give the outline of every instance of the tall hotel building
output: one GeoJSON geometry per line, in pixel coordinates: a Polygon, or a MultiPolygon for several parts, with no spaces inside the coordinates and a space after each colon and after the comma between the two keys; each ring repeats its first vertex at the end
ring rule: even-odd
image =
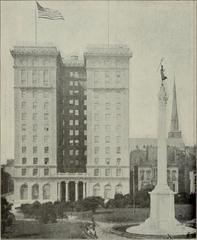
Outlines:
{"type": "Polygon", "coordinates": [[[78,60],[76,56],[66,59],[62,58],[57,48],[36,46],[30,47],[15,47],[11,52],[14,59],[14,91],[15,113],[15,155],[14,198],[16,204],[36,201],[54,201],[58,199],[68,201],[74,201],[89,196],[100,196],[106,198],[113,198],[116,192],[129,193],[129,151],[128,147],[129,133],[129,60],[131,54],[127,46],[89,46],[84,55],[84,61],[78,60]]]}
{"type": "Polygon", "coordinates": [[[88,195],[92,195],[101,196],[105,198],[113,198],[116,192],[129,193],[129,156],[128,149],[129,127],[129,59],[131,56],[129,49],[125,46],[107,46],[90,46],[85,53],[85,61],[87,76],[87,153],[87,173],[89,178],[88,191],[88,195]]]}

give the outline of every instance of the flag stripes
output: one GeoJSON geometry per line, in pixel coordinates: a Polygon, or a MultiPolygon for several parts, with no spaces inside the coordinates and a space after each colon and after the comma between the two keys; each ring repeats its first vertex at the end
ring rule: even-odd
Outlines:
{"type": "Polygon", "coordinates": [[[60,20],[58,19],[64,20],[63,16],[62,15],[59,11],[50,9],[49,8],[45,8],[41,6],[38,2],[36,2],[38,11],[38,18],[43,18],[53,20],[60,20]]]}

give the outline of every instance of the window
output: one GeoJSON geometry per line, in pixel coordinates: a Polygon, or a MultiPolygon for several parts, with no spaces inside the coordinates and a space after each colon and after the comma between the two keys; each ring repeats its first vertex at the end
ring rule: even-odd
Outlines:
{"type": "Polygon", "coordinates": [[[110,158],[106,158],[105,161],[108,166],[110,163],[110,158]]]}
{"type": "Polygon", "coordinates": [[[73,99],[70,99],[69,102],[70,105],[74,104],[73,103],[73,99]]]}
{"type": "Polygon", "coordinates": [[[37,140],[37,135],[33,135],[33,142],[36,142],[37,140]]]}
{"type": "Polygon", "coordinates": [[[22,135],[22,142],[25,142],[26,140],[26,135],[22,135]]]}
{"type": "Polygon", "coordinates": [[[27,148],[25,147],[27,146],[22,146],[22,153],[26,153],[27,148]]]}
{"type": "Polygon", "coordinates": [[[108,169],[105,169],[105,176],[110,176],[110,169],[106,168],[108,169]]]}
{"type": "Polygon", "coordinates": [[[75,125],[78,126],[79,124],[79,120],[75,120],[75,125]]]}
{"type": "Polygon", "coordinates": [[[38,128],[37,124],[33,124],[33,131],[37,131],[37,126],[38,128]]]}
{"type": "Polygon", "coordinates": [[[95,136],[94,138],[94,142],[97,143],[99,142],[99,136],[95,136]]]}
{"type": "Polygon", "coordinates": [[[44,124],[44,129],[45,131],[49,131],[49,125],[48,124],[44,124]]]}
{"type": "Polygon", "coordinates": [[[49,158],[47,157],[44,158],[44,163],[45,165],[49,163],[49,158]]]}
{"type": "Polygon", "coordinates": [[[21,98],[24,98],[26,93],[25,90],[21,90],[21,98]]]}
{"type": "Polygon", "coordinates": [[[33,152],[34,154],[37,153],[37,146],[34,146],[33,148],[33,152]]]}
{"type": "Polygon", "coordinates": [[[105,136],[105,143],[110,143],[110,136],[105,136]]]}
{"type": "Polygon", "coordinates": [[[24,157],[22,159],[22,164],[26,164],[27,163],[27,159],[28,158],[24,157]]]}
{"type": "Polygon", "coordinates": [[[121,114],[116,114],[116,118],[119,119],[121,118],[121,114]]]}
{"type": "Polygon", "coordinates": [[[99,169],[94,169],[94,176],[99,176],[99,169]]]}
{"type": "Polygon", "coordinates": [[[72,95],[73,95],[73,90],[69,90],[69,94],[72,95]]]}
{"type": "Polygon", "coordinates": [[[48,113],[44,113],[44,120],[49,120],[49,114],[48,113]]]}
{"type": "Polygon", "coordinates": [[[39,185],[38,184],[34,184],[32,187],[32,199],[36,200],[37,199],[39,198],[39,185]]]}
{"type": "Polygon", "coordinates": [[[73,112],[73,109],[69,109],[69,113],[72,114],[73,114],[74,110],[73,112]]]}
{"type": "Polygon", "coordinates": [[[121,139],[121,137],[119,136],[116,137],[116,142],[119,143],[120,143],[121,139]]]}
{"type": "Polygon", "coordinates": [[[75,141],[75,144],[79,145],[77,144],[79,144],[79,140],[77,138],[75,141]]]}
{"type": "Polygon", "coordinates": [[[73,86],[73,81],[70,81],[69,84],[71,86],[73,86]]]}
{"type": "Polygon", "coordinates": [[[96,99],[100,98],[99,97],[99,96],[96,92],[94,95],[95,100],[96,99]]]}
{"type": "Polygon", "coordinates": [[[33,113],[33,120],[37,120],[37,113],[33,113]]]}
{"type": "Polygon", "coordinates": [[[69,144],[72,145],[73,145],[73,140],[71,140],[73,139],[69,140],[69,144]]]}
{"type": "Polygon", "coordinates": [[[73,154],[73,150],[71,150],[73,149],[69,150],[69,155],[72,156],[73,154]]]}
{"type": "Polygon", "coordinates": [[[108,132],[110,131],[110,125],[106,125],[105,127],[105,131],[108,132]]]}
{"type": "Polygon", "coordinates": [[[79,93],[79,90],[75,90],[74,93],[77,94],[79,93]]]}
{"type": "Polygon", "coordinates": [[[110,147],[105,147],[105,153],[108,154],[110,153],[110,147]]]}
{"type": "Polygon", "coordinates": [[[69,125],[72,126],[73,126],[73,120],[69,120],[69,125]]]}
{"type": "Polygon", "coordinates": [[[25,176],[27,172],[26,168],[23,168],[21,171],[21,175],[24,176],[25,176]]]}
{"type": "Polygon", "coordinates": [[[47,135],[44,136],[44,141],[45,143],[48,142],[49,136],[47,135]]]}
{"type": "Polygon", "coordinates": [[[21,103],[21,107],[23,110],[26,106],[26,102],[22,101],[21,103]]]}
{"type": "Polygon", "coordinates": [[[116,77],[116,84],[118,84],[119,86],[120,82],[120,72],[117,72],[116,77]]]}
{"type": "Polygon", "coordinates": [[[75,72],[74,75],[76,78],[79,76],[78,72],[75,72]]]}
{"type": "Polygon", "coordinates": [[[44,98],[48,98],[49,96],[49,92],[45,90],[43,94],[44,96],[44,98]]]}
{"type": "Polygon", "coordinates": [[[85,124],[87,124],[87,120],[85,118],[84,123],[85,124]]]}
{"type": "Polygon", "coordinates": [[[69,133],[70,136],[73,136],[73,130],[70,130],[69,133]]]}
{"type": "Polygon", "coordinates": [[[22,124],[21,129],[22,127],[22,131],[25,131],[26,129],[26,124],[22,124]]]}
{"type": "Polygon", "coordinates": [[[34,71],[32,73],[32,84],[35,85],[37,84],[37,73],[38,72],[34,71]]]}
{"type": "Polygon", "coordinates": [[[49,153],[49,148],[50,147],[46,146],[44,148],[44,153],[49,153]]]}
{"type": "Polygon", "coordinates": [[[27,78],[26,80],[27,75],[25,70],[21,70],[21,84],[24,85],[25,85],[27,78]]]}
{"type": "Polygon", "coordinates": [[[79,110],[75,110],[75,115],[79,115],[79,110]]]}
{"type": "Polygon", "coordinates": [[[84,100],[84,105],[87,105],[87,100],[84,100]]]}
{"type": "Polygon", "coordinates": [[[94,148],[94,152],[95,154],[99,153],[99,147],[97,146],[95,147],[94,148]]]}
{"type": "Polygon", "coordinates": [[[43,187],[43,198],[44,200],[49,199],[50,199],[50,185],[49,184],[45,184],[43,187]]]}
{"type": "Polygon", "coordinates": [[[85,150],[84,153],[85,156],[87,156],[87,150],[85,150]]]}
{"type": "Polygon", "coordinates": [[[79,150],[75,150],[75,155],[78,156],[79,154],[79,150]]]}
{"type": "Polygon", "coordinates": [[[119,123],[116,127],[116,128],[119,132],[121,128],[121,125],[119,123]]]}
{"type": "Polygon", "coordinates": [[[108,110],[110,109],[110,103],[105,103],[105,109],[108,110]]]}
{"type": "Polygon", "coordinates": [[[84,135],[87,135],[87,130],[84,130],[84,135]]]}
{"type": "Polygon", "coordinates": [[[94,125],[94,129],[96,132],[99,128],[99,125],[94,125]]]}
{"type": "Polygon", "coordinates": [[[116,170],[116,176],[121,176],[121,170],[122,169],[118,168],[116,170]]]}
{"type": "Polygon", "coordinates": [[[97,120],[99,120],[99,114],[97,113],[94,114],[94,119],[97,120]]]}
{"type": "Polygon", "coordinates": [[[50,175],[49,174],[49,170],[50,169],[46,168],[44,170],[44,176],[50,175]]]}
{"type": "Polygon", "coordinates": [[[98,83],[99,83],[98,79],[94,79],[94,87],[98,87],[98,83]]]}
{"type": "Polygon", "coordinates": [[[117,158],[117,165],[120,165],[121,159],[122,158],[117,158]]]}
{"type": "Polygon", "coordinates": [[[38,174],[38,169],[36,168],[34,169],[33,170],[33,176],[37,176],[38,174]]]}
{"type": "MultiPolygon", "coordinates": [[[[28,198],[28,188],[27,184],[23,184],[20,189],[20,196],[21,200],[29,199],[28,198]]],[[[22,172],[23,174],[23,171],[22,172]]]]}
{"type": "Polygon", "coordinates": [[[110,119],[110,114],[105,114],[105,119],[108,120],[110,119]]]}
{"type": "Polygon", "coordinates": [[[99,162],[99,158],[95,158],[94,160],[95,164],[98,164],[99,162]]]}
{"type": "Polygon", "coordinates": [[[119,154],[121,153],[121,148],[119,147],[117,147],[117,152],[116,150],[117,154],[119,154]]]}
{"type": "Polygon", "coordinates": [[[33,159],[33,164],[38,164],[38,159],[39,158],[35,157],[33,159]]]}
{"type": "Polygon", "coordinates": [[[87,110],[84,110],[84,115],[87,115],[87,110]]]}
{"type": "Polygon", "coordinates": [[[49,74],[47,70],[43,71],[43,84],[44,86],[48,86],[49,82],[49,75],[48,77],[49,74]]]}
{"type": "Polygon", "coordinates": [[[70,77],[73,77],[74,75],[74,73],[72,72],[70,72],[70,77]]]}
{"type": "Polygon", "coordinates": [[[27,120],[26,119],[27,114],[26,113],[22,113],[21,115],[21,119],[23,120],[27,120]]]}
{"type": "Polygon", "coordinates": [[[75,130],[75,135],[78,136],[79,134],[79,130],[75,130]]]}
{"type": "Polygon", "coordinates": [[[116,109],[119,110],[120,110],[121,107],[121,103],[117,102],[119,103],[116,103],[116,109]]]}
{"type": "Polygon", "coordinates": [[[49,103],[48,102],[44,102],[44,110],[47,110],[48,112],[49,103]]]}
{"type": "Polygon", "coordinates": [[[87,146],[87,140],[84,140],[84,145],[87,146]]]}
{"type": "Polygon", "coordinates": [[[78,81],[75,81],[74,84],[76,86],[78,86],[78,81]]]}
{"type": "Polygon", "coordinates": [[[36,98],[37,96],[37,91],[33,89],[32,94],[33,98],[36,98]]]}
{"type": "Polygon", "coordinates": [[[76,106],[79,105],[79,100],[75,100],[75,104],[76,106]]]}

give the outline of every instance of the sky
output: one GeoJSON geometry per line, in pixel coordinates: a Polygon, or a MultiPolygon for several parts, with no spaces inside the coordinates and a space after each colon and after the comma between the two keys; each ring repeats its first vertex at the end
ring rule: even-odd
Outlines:
{"type": "MultiPolygon", "coordinates": [[[[186,145],[191,145],[195,143],[195,107],[195,91],[196,87],[195,83],[196,65],[194,61],[196,52],[195,39],[195,27],[196,19],[194,2],[190,1],[109,1],[109,40],[110,44],[127,44],[134,55],[130,60],[130,91],[129,104],[130,128],[129,133],[130,137],[157,137],[158,109],[158,93],[160,81],[160,74],[157,69],[161,58],[164,57],[164,66],[168,80],[168,91],[169,97],[167,113],[167,126],[170,130],[170,117],[171,113],[173,81],[175,76],[177,92],[178,108],[180,127],[182,131],[184,141],[186,145]]],[[[60,11],[66,20],[53,21],[44,19],[37,19],[38,44],[52,44],[58,47],[63,57],[70,55],[77,54],[82,58],[85,50],[88,44],[107,44],[108,40],[108,3],[105,1],[38,1],[42,6],[60,11]]],[[[14,158],[14,112],[13,83],[14,79],[13,72],[13,60],[10,54],[10,50],[16,45],[34,44],[35,34],[35,1],[1,1],[1,161],[4,162],[9,158],[14,158]]]]}

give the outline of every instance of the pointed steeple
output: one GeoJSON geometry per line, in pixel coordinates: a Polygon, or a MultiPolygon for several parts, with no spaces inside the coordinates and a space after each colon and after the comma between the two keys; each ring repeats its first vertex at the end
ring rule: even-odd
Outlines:
{"type": "Polygon", "coordinates": [[[178,117],[177,102],[176,90],[175,77],[174,78],[173,95],[172,105],[171,120],[171,126],[169,134],[168,132],[168,137],[171,138],[181,138],[181,131],[179,129],[179,121],[178,117]]]}

